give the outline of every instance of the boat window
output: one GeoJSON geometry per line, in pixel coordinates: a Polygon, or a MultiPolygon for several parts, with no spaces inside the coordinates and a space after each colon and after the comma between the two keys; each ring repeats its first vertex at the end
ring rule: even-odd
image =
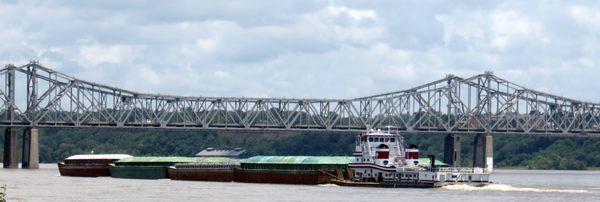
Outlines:
{"type": "Polygon", "coordinates": [[[390,147],[385,144],[381,144],[376,147],[378,149],[390,149],[388,148],[390,147]]]}
{"type": "Polygon", "coordinates": [[[371,136],[369,139],[369,142],[373,142],[373,138],[371,136]]]}
{"type": "Polygon", "coordinates": [[[385,138],[384,141],[387,142],[389,141],[389,138],[385,138]]]}
{"type": "Polygon", "coordinates": [[[395,138],[391,138],[390,141],[391,142],[395,142],[395,138]]]}

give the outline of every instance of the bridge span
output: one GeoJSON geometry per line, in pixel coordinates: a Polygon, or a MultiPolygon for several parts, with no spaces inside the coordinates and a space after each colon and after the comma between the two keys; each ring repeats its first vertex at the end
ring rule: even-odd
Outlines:
{"type": "MultiPolygon", "coordinates": [[[[14,166],[18,128],[25,128],[23,162],[26,167],[33,161],[37,167],[37,129],[49,127],[73,127],[175,129],[260,130],[363,131],[373,128],[388,128],[393,131],[413,133],[434,133],[446,135],[446,143],[449,157],[460,134],[477,134],[474,143],[482,145],[491,144],[491,134],[509,134],[539,136],[600,137],[600,104],[572,99],[530,89],[501,78],[489,72],[464,78],[452,75],[410,89],[351,99],[320,99],[178,96],[142,93],[82,80],[50,69],[33,60],[28,64],[17,66],[10,64],[0,70],[0,97],[0,126],[6,127],[4,166],[14,166]]],[[[483,147],[478,155],[491,156],[491,148],[483,147]]],[[[456,157],[450,159],[456,162],[456,157]]]]}

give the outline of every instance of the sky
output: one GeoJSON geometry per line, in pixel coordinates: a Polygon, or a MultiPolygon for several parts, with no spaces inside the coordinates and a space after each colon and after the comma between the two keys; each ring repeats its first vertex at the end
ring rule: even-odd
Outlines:
{"type": "Polygon", "coordinates": [[[600,103],[600,3],[596,1],[358,1],[288,1],[278,0],[248,1],[123,1],[119,0],[81,1],[22,1],[0,0],[0,64],[22,65],[36,59],[42,65],[81,79],[146,93],[194,96],[298,97],[309,98],[350,98],[406,89],[442,78],[449,74],[465,77],[489,71],[500,77],[531,88],[576,99],[600,103]]]}

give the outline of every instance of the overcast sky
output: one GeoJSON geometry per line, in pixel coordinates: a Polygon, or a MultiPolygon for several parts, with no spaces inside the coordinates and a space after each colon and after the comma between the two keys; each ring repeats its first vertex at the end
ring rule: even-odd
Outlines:
{"type": "Polygon", "coordinates": [[[600,3],[596,1],[489,1],[485,4],[473,5],[477,0],[460,3],[456,1],[336,1],[204,1],[162,1],[76,1],[61,2],[47,1],[12,1],[2,0],[0,4],[0,63],[22,65],[33,59],[48,67],[79,78],[142,92],[179,95],[214,96],[259,96],[329,98],[348,98],[405,89],[452,74],[465,77],[490,70],[501,77],[532,88],[587,101],[600,102],[600,3]]]}

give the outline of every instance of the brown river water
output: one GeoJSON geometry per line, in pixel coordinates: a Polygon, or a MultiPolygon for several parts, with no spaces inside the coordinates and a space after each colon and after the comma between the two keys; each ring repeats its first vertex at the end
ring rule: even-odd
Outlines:
{"type": "Polygon", "coordinates": [[[0,169],[0,185],[7,185],[6,197],[7,201],[463,201],[600,201],[600,171],[554,171],[532,170],[495,170],[492,177],[495,184],[480,188],[463,185],[455,185],[432,189],[344,187],[333,185],[293,185],[209,182],[191,181],[151,180],[118,179],[109,177],[89,178],[60,176],[56,164],[42,164],[40,170],[10,169],[0,169]]]}

